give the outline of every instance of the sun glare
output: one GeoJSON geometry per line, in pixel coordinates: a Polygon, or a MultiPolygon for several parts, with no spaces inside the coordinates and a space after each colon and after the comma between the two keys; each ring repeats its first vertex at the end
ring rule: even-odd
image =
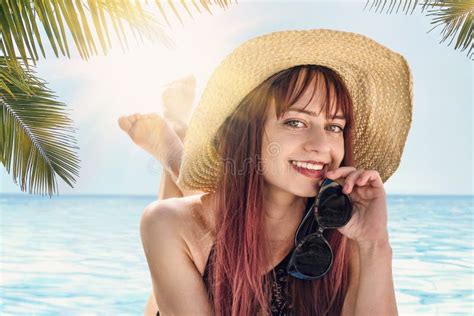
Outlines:
{"type": "MultiPolygon", "coordinates": [[[[209,75],[223,56],[223,48],[228,44],[226,39],[229,34],[229,30],[219,29],[218,25],[222,23],[223,17],[228,11],[215,7],[211,16],[208,12],[194,13],[191,19],[183,9],[182,14],[184,25],[169,17],[172,27],[164,26],[165,31],[174,43],[174,48],[169,48],[160,43],[152,44],[146,41],[137,45],[133,35],[129,39],[129,49],[123,52],[118,41],[113,41],[112,49],[105,55],[93,56],[88,61],[84,61],[78,57],[71,59],[62,58],[58,60],[51,58],[38,64],[39,69],[49,81],[71,82],[75,85],[66,87],[76,89],[75,97],[67,104],[74,108],[74,118],[79,121],[93,115],[97,119],[103,114],[110,118],[117,118],[122,115],[138,112],[144,113],[155,112],[162,113],[161,94],[167,83],[191,74],[195,74],[197,81],[197,95],[198,97],[209,75]]],[[[61,98],[61,88],[58,93],[61,98]]]]}

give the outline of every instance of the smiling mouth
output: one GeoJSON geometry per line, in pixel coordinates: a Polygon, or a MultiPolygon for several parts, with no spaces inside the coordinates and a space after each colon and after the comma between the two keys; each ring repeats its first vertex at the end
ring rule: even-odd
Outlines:
{"type": "Polygon", "coordinates": [[[314,179],[318,179],[322,178],[325,175],[327,167],[327,164],[323,165],[323,168],[319,170],[310,169],[302,167],[300,167],[294,164],[290,161],[290,165],[299,173],[309,178],[314,179]]]}

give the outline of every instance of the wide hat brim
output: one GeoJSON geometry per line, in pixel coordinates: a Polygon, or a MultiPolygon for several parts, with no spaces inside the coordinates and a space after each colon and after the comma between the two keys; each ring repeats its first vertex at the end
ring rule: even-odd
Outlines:
{"type": "Polygon", "coordinates": [[[353,135],[354,159],[356,169],[377,170],[385,183],[399,166],[412,119],[412,75],[407,62],[404,57],[367,37],[356,33],[325,29],[310,29],[272,32],[249,40],[239,46],[222,61],[212,74],[192,115],[184,142],[184,152],[177,185],[183,189],[213,192],[216,188],[216,182],[223,169],[221,160],[212,144],[212,140],[218,129],[228,116],[233,112],[244,97],[266,79],[277,72],[299,65],[310,64],[326,66],[338,73],[344,82],[352,98],[355,122],[353,135]]]}

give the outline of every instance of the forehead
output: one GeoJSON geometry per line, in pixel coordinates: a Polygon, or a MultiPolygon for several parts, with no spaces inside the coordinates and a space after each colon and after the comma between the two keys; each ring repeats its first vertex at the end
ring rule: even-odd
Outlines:
{"type": "Polygon", "coordinates": [[[282,116],[287,115],[290,113],[303,113],[312,116],[316,117],[322,114],[331,117],[339,118],[344,120],[344,114],[341,108],[338,108],[336,100],[334,100],[335,96],[328,95],[326,88],[322,89],[320,86],[318,90],[317,87],[313,84],[307,87],[307,88],[294,103],[290,104],[287,109],[282,109],[282,116]]]}

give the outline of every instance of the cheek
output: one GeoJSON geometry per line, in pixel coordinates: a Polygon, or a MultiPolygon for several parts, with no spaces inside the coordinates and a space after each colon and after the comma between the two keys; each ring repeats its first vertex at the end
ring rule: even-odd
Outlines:
{"type": "Polygon", "coordinates": [[[274,155],[273,156],[269,150],[268,152],[264,153],[262,153],[262,158],[260,162],[261,172],[268,177],[272,177],[276,174],[278,174],[282,172],[282,159],[278,154],[274,155]]]}
{"type": "Polygon", "coordinates": [[[338,142],[333,151],[334,153],[334,160],[338,162],[338,164],[342,163],[345,153],[344,142],[343,138],[342,140],[338,142]]]}
{"type": "Polygon", "coordinates": [[[283,148],[284,143],[281,138],[275,133],[271,131],[270,130],[268,134],[263,136],[262,143],[261,152],[261,156],[267,160],[276,159],[281,155],[283,148]]]}
{"type": "Polygon", "coordinates": [[[267,179],[272,179],[272,182],[277,181],[280,179],[284,179],[285,175],[289,174],[291,170],[291,166],[288,161],[287,156],[282,152],[280,147],[276,145],[272,146],[271,144],[267,147],[266,151],[262,152],[262,158],[259,163],[260,173],[264,175],[267,179]]]}

